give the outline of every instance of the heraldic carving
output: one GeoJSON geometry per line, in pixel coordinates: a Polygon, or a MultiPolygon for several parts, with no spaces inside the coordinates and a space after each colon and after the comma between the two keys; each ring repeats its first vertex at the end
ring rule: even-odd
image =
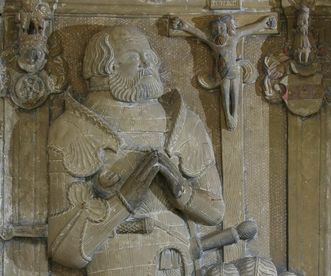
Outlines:
{"type": "Polygon", "coordinates": [[[13,48],[8,49],[1,54],[0,71],[0,78],[6,83],[0,87],[3,97],[7,94],[6,88],[8,88],[10,97],[15,104],[24,109],[28,110],[33,109],[43,104],[51,93],[61,93],[66,85],[66,65],[61,56],[62,50],[58,37],[53,36],[48,42],[47,46],[49,22],[52,17],[51,9],[47,3],[43,3],[39,0],[22,1],[22,8],[17,15],[16,19],[19,29],[17,46],[13,48]]]}
{"type": "Polygon", "coordinates": [[[49,254],[52,260],[68,267],[79,268],[86,267],[87,275],[137,276],[160,275],[278,275],[272,261],[258,257],[248,257],[231,262],[203,266],[203,252],[214,250],[239,241],[252,239],[258,230],[254,221],[246,221],[235,227],[223,230],[215,230],[222,222],[225,208],[221,190],[221,184],[216,165],[211,141],[200,118],[188,109],[177,90],[165,94],[158,70],[161,62],[141,30],[130,26],[116,26],[97,33],[90,39],[86,49],[83,65],[83,74],[89,85],[90,92],[83,105],[67,94],[65,111],[51,126],[49,136],[49,173],[50,185],[49,234],[48,238],[49,254]],[[208,235],[201,235],[199,225],[211,226],[208,235]]]}
{"type": "Polygon", "coordinates": [[[296,25],[292,39],[292,48],[278,55],[273,55],[265,57],[264,62],[264,66],[265,76],[263,86],[264,93],[267,100],[273,103],[280,103],[283,101],[291,112],[302,117],[306,117],[319,112],[325,97],[325,91],[323,87],[323,76],[321,70],[321,65],[317,60],[318,57],[312,46],[312,40],[309,31],[309,24],[310,12],[313,7],[312,3],[304,0],[300,2],[292,0],[291,2],[297,10],[296,25]]]}

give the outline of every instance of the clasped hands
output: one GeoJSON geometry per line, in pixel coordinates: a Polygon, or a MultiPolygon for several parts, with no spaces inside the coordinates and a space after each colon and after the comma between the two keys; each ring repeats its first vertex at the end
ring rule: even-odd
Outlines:
{"type": "Polygon", "coordinates": [[[122,202],[124,200],[128,208],[132,211],[138,207],[144,200],[151,184],[157,173],[160,173],[166,180],[166,186],[168,190],[172,195],[175,200],[180,198],[184,191],[189,186],[187,180],[182,175],[177,167],[169,158],[166,154],[155,151],[146,155],[144,159],[124,182],[119,185],[120,181],[120,177],[115,173],[110,170],[101,170],[97,176],[97,180],[95,182],[95,187],[101,197],[107,199],[116,194],[121,197],[122,202]]]}

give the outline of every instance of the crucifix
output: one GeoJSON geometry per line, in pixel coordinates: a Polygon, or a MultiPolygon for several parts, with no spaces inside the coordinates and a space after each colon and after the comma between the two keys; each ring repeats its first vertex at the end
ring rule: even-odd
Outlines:
{"type": "Polygon", "coordinates": [[[213,20],[209,23],[210,37],[206,34],[183,19],[176,17],[172,18],[172,29],[179,30],[189,33],[203,42],[208,45],[211,50],[215,60],[215,65],[214,76],[206,78],[198,75],[198,81],[203,88],[210,90],[220,88],[222,95],[222,100],[227,126],[229,130],[235,129],[238,121],[238,106],[242,81],[245,83],[252,83],[256,80],[257,76],[256,70],[248,60],[242,60],[237,54],[237,47],[240,40],[244,37],[265,29],[276,29],[276,18],[273,16],[266,16],[254,23],[246,25],[242,27],[237,27],[237,23],[234,16],[230,15],[224,15],[213,20]],[[241,81],[241,67],[246,73],[241,81]]]}

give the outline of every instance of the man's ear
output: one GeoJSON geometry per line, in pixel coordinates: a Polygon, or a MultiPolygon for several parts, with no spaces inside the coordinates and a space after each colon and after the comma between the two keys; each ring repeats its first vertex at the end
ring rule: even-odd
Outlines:
{"type": "Polygon", "coordinates": [[[152,59],[153,57],[153,63],[158,67],[160,67],[161,62],[159,56],[158,57],[156,50],[155,52],[154,48],[151,47],[151,54],[153,55],[152,59]]]}
{"type": "Polygon", "coordinates": [[[117,65],[115,61],[110,61],[112,62],[108,62],[105,67],[105,72],[110,75],[111,74],[113,74],[116,70],[118,66],[117,65]]]}

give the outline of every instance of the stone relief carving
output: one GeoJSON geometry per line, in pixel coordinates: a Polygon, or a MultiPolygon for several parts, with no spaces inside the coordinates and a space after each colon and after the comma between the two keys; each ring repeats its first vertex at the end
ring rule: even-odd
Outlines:
{"type": "Polygon", "coordinates": [[[272,16],[268,16],[255,23],[238,28],[234,17],[230,15],[225,15],[210,22],[210,28],[211,38],[199,29],[193,26],[184,20],[178,17],[172,18],[172,27],[176,30],[181,30],[191,34],[209,46],[215,59],[215,72],[214,76],[198,76],[198,80],[201,86],[209,90],[214,89],[219,87],[222,95],[222,100],[227,126],[229,130],[236,128],[238,119],[238,106],[240,94],[240,87],[242,83],[251,83],[255,81],[258,73],[251,63],[247,60],[242,60],[237,54],[237,46],[242,38],[261,30],[268,28],[276,28],[276,18],[272,16]],[[243,81],[241,78],[241,67],[244,71],[243,81]]]}
{"type": "Polygon", "coordinates": [[[160,63],[158,56],[151,48],[145,35],[135,27],[117,26],[97,33],[90,39],[85,52],[83,71],[84,77],[89,83],[90,93],[84,104],[79,103],[68,94],[66,98],[66,111],[52,124],[49,135],[49,174],[50,184],[49,233],[48,237],[49,255],[54,261],[66,266],[76,268],[87,267],[88,275],[278,275],[271,261],[258,257],[247,257],[228,264],[224,263],[198,267],[204,251],[214,250],[238,241],[253,239],[258,228],[254,222],[248,221],[230,229],[216,230],[213,226],[219,226],[222,221],[225,208],[221,191],[221,183],[216,166],[211,142],[203,124],[197,115],[188,109],[176,90],[165,94],[158,70],[160,63]],[[210,232],[207,236],[199,233],[198,224],[211,226],[210,232]]]}
{"type": "Polygon", "coordinates": [[[37,0],[22,1],[22,8],[17,15],[16,20],[19,29],[17,45],[13,48],[5,50],[1,55],[1,78],[7,80],[7,84],[1,87],[1,95],[9,94],[13,102],[20,107],[27,110],[33,109],[43,104],[50,94],[62,92],[66,85],[66,65],[61,56],[62,49],[60,44],[59,38],[54,37],[49,40],[47,46],[49,24],[52,14],[48,4],[37,0]],[[9,93],[6,90],[8,87],[9,93]]]}
{"type": "Polygon", "coordinates": [[[273,55],[265,57],[264,62],[264,66],[265,76],[263,84],[263,88],[266,99],[273,103],[277,103],[284,102],[290,111],[294,114],[304,117],[317,113],[321,108],[325,95],[325,90],[323,87],[323,76],[320,63],[313,49],[309,31],[309,22],[310,12],[313,7],[313,2],[308,2],[304,1],[300,2],[291,1],[294,6],[297,10],[296,26],[292,38],[292,46],[290,50],[278,55],[273,55]]]}
{"type": "Polygon", "coordinates": [[[27,0],[22,2],[22,8],[17,15],[17,22],[20,26],[20,34],[27,34],[25,33],[32,34],[39,33],[44,36],[46,35],[46,30],[48,26],[51,19],[51,11],[49,5],[46,3],[44,3],[40,0],[27,0]]]}
{"type": "Polygon", "coordinates": [[[306,5],[302,5],[300,6],[296,6],[298,10],[297,23],[294,40],[293,46],[294,52],[295,57],[300,64],[304,64],[303,63],[307,64],[308,63],[311,50],[311,43],[310,43],[308,35],[309,31],[309,19],[310,11],[309,7],[305,6],[306,5]]]}
{"type": "MultiPolygon", "coordinates": [[[[121,175],[117,173],[112,173],[111,176],[111,183],[115,183],[112,187],[116,186],[116,188],[111,190],[112,191],[105,191],[100,188],[108,186],[107,185],[107,178],[110,178],[105,171],[104,173],[100,173],[99,182],[102,184],[98,185],[94,185],[93,187],[93,191],[87,196],[83,196],[82,199],[77,196],[76,198],[77,192],[72,191],[67,193],[69,198],[69,194],[70,194],[70,199],[68,199],[71,205],[74,206],[84,205],[87,206],[95,204],[95,209],[86,207],[87,212],[89,212],[88,217],[89,222],[95,223],[99,223],[103,220],[104,216],[102,205],[98,207],[98,201],[97,204],[95,200],[100,199],[103,193],[105,196],[110,198],[112,193],[116,196],[116,193],[117,189],[121,187],[121,175]],[[96,214],[93,214],[94,210],[96,211],[96,214]]],[[[63,27],[71,24],[72,25],[76,28],[75,24],[91,24],[89,28],[96,30],[100,30],[101,26],[101,25],[105,24],[109,25],[122,23],[129,24],[135,24],[139,26],[144,30],[151,33],[153,32],[153,39],[154,43],[159,45],[158,43],[159,42],[154,36],[154,32],[151,30],[155,30],[154,25],[154,21],[152,22],[149,21],[153,21],[149,17],[146,19],[141,19],[144,23],[138,22],[134,20],[128,20],[124,19],[120,16],[116,17],[120,19],[113,19],[111,18],[115,15],[111,14],[108,19],[106,15],[101,18],[96,18],[90,19],[90,15],[86,16],[86,14],[81,14],[78,16],[75,14],[73,17],[72,15],[66,16],[68,15],[62,16],[66,18],[62,18],[62,17],[61,13],[58,13],[58,21],[56,24],[56,29],[61,31],[63,35],[65,32],[65,37],[68,36],[72,35],[72,29],[67,30],[62,30],[63,27]],[[144,27],[149,23],[150,23],[151,27],[153,24],[153,28],[149,29],[144,27]],[[76,19],[69,18],[67,17],[71,17],[71,16],[76,19]],[[98,28],[94,26],[99,25],[98,28]],[[146,25],[145,22],[149,22],[146,25]],[[86,20],[87,16],[89,18],[86,20]],[[157,43],[155,43],[156,40],[158,42],[157,43]],[[90,27],[93,26],[92,28],[90,27]]],[[[24,237],[38,237],[38,238],[32,239],[15,239],[15,241],[10,242],[6,243],[7,245],[15,243],[18,243],[20,248],[22,248],[21,253],[17,252],[13,250],[17,256],[29,256],[29,252],[32,252],[31,248],[29,248],[23,249],[24,244],[19,241],[22,240],[31,240],[32,243],[43,242],[43,238],[39,237],[46,237],[47,235],[47,226],[46,228],[36,229],[37,228],[34,224],[30,235],[26,228],[18,228],[16,224],[15,228],[14,228],[7,232],[4,232],[0,234],[3,239],[10,239],[13,237],[21,236],[24,237]],[[27,251],[25,252],[27,253],[22,254],[23,250],[27,251]]],[[[155,228],[159,227],[149,217],[139,220],[127,220],[117,226],[114,231],[113,230],[114,235],[123,235],[123,234],[127,235],[133,239],[135,235],[139,234],[147,236],[153,234],[154,228],[155,228]]],[[[233,272],[234,274],[237,273],[238,269],[233,263],[232,265],[226,264],[228,265],[222,264],[218,264],[212,267],[207,267],[201,272],[208,275],[221,274],[233,272]]],[[[14,115],[16,116],[16,112],[19,116],[26,116],[31,114],[35,114],[35,112],[30,112],[24,113],[16,110],[10,106],[10,103],[8,106],[8,102],[7,100],[3,103],[6,109],[5,110],[4,109],[5,113],[4,115],[6,124],[5,122],[6,129],[4,129],[4,133],[6,133],[6,134],[10,132],[10,124],[12,123],[11,118],[15,116],[11,116],[14,115]],[[13,113],[7,113],[9,112],[7,111],[11,112],[13,113]]],[[[159,262],[158,265],[161,268],[168,268],[167,261],[170,259],[166,256],[177,256],[181,257],[180,252],[178,249],[174,248],[172,249],[164,249],[159,255],[163,257],[159,259],[165,260],[165,261],[159,262]]],[[[1,79],[0,82],[0,90],[5,91],[5,87],[7,87],[7,83],[11,80],[10,79],[6,73],[8,66],[5,65],[10,63],[7,62],[5,63],[3,59],[0,65],[0,71],[1,71],[0,75],[1,79]]],[[[201,238],[199,235],[194,237],[198,237],[197,247],[194,247],[193,241],[190,245],[190,251],[191,251],[196,252],[194,251],[200,252],[204,250],[205,248],[202,241],[207,240],[208,237],[204,237],[203,234],[201,238]],[[202,249],[196,250],[196,249],[193,251],[193,248],[200,248],[198,247],[199,243],[200,242],[202,249]]],[[[314,41],[309,35],[308,37],[308,41],[310,44],[310,51],[308,60],[307,65],[312,62],[312,61],[314,57],[314,41]]],[[[296,60],[296,62],[300,64],[300,63],[305,64],[305,54],[302,54],[302,57],[301,62],[297,60],[299,59],[299,55],[295,56],[293,51],[289,57],[291,57],[288,61],[293,60],[291,59],[296,60]],[[293,56],[292,58],[292,54],[293,52],[293,56]]],[[[189,74],[193,75],[192,71],[199,69],[199,66],[201,66],[201,61],[200,63],[196,63],[196,59],[194,59],[194,62],[192,66],[192,70],[190,66],[188,71],[187,69],[187,74],[185,75],[189,74]]],[[[198,52],[199,53],[203,52],[203,58],[205,58],[206,54],[206,48],[204,47],[197,47],[193,46],[192,51],[196,53],[198,52]]],[[[10,254],[9,256],[7,251],[7,261],[6,258],[6,254],[4,257],[4,262],[6,262],[6,270],[8,274],[8,263],[12,263],[16,261],[17,262],[13,257],[11,260],[10,254]]],[[[189,49],[192,44],[191,45],[183,41],[176,41],[176,47],[181,46],[185,46],[184,49],[189,49]]],[[[201,101],[203,102],[204,107],[208,106],[208,105],[210,101],[205,100],[208,97],[215,97],[215,95],[206,95],[206,98],[202,95],[201,101]]],[[[82,60],[77,61],[77,58],[72,58],[74,59],[69,59],[73,65],[74,68],[75,66],[79,68],[82,60]]],[[[25,266],[28,270],[32,269],[32,261],[24,263],[20,263],[20,265],[24,268],[25,266]]],[[[70,49],[75,48],[76,44],[71,44],[73,39],[71,40],[66,39],[66,46],[70,49]]],[[[78,177],[80,182],[77,181],[77,183],[84,184],[89,180],[89,177],[78,177]]],[[[179,259],[174,266],[180,267],[184,266],[182,259],[179,259]]],[[[256,104],[255,106],[255,102],[251,103],[250,100],[245,102],[250,104],[248,106],[252,105],[255,108],[251,110],[258,110],[256,104]]],[[[286,67],[285,65],[286,70],[292,70],[291,65],[290,63],[286,64],[287,60],[286,58],[285,63],[286,67]]],[[[85,38],[90,36],[91,32],[91,30],[85,32],[89,34],[87,35],[81,40],[85,42],[80,44],[85,44],[86,40],[85,38]]],[[[277,242],[275,243],[281,244],[280,240],[279,235],[271,234],[273,235],[270,235],[271,238],[276,236],[277,238],[277,242]]],[[[256,43],[254,38],[254,42],[250,45],[246,45],[250,49],[255,48],[256,43]]],[[[206,113],[207,121],[211,122],[214,119],[206,113]]],[[[48,68],[47,67],[50,61],[49,53],[46,56],[48,62],[46,64],[44,68],[48,68]]],[[[35,266],[39,266],[42,261],[39,262],[38,257],[35,258],[38,262],[34,262],[35,266]]],[[[276,136],[275,134],[279,135],[279,136],[283,137],[281,134],[270,131],[268,134],[274,134],[274,136],[276,136]]],[[[7,140],[8,136],[8,135],[3,139],[8,141],[4,144],[10,145],[8,144],[12,142],[9,140],[7,140]]],[[[234,240],[236,235],[232,234],[229,239],[229,241],[234,240]]],[[[271,155],[270,160],[272,161],[277,160],[277,163],[278,162],[280,158],[273,158],[271,155]]],[[[330,95],[331,95],[330,91],[331,89],[330,89],[326,92],[330,92],[324,96],[326,96],[330,99],[331,99],[330,95]]],[[[225,235],[226,232],[219,232],[215,232],[219,235],[225,235]]],[[[6,37],[7,40],[10,35],[10,39],[12,38],[11,35],[14,33],[10,33],[8,37],[7,35],[7,31],[6,29],[6,33],[7,39],[6,37]]],[[[51,268],[53,272],[48,272],[50,273],[58,275],[58,272],[54,272],[53,268],[51,268]]],[[[275,128],[275,124],[270,124],[270,129],[275,128]]],[[[30,157],[31,163],[29,161],[29,164],[35,164],[37,163],[32,160],[30,157]]],[[[23,205],[22,206],[24,207],[18,210],[20,211],[24,209],[29,209],[30,205],[28,208],[23,208],[27,206],[23,205]]],[[[189,52],[189,50],[187,56],[189,60],[190,59],[192,58],[189,52]]],[[[47,121],[46,124],[43,124],[43,129],[47,129],[47,121]]],[[[202,64],[204,65],[209,64],[210,60],[208,58],[208,61],[202,64]]],[[[148,1],[151,3],[157,3],[162,1],[148,1]]],[[[244,9],[246,13],[246,1],[244,1],[244,9]]],[[[46,270],[44,271],[47,271],[47,264],[48,266],[47,260],[43,262],[46,264],[46,270]]],[[[254,120],[254,117],[250,115],[251,116],[247,116],[247,118],[253,118],[250,120],[254,120]]],[[[16,190],[14,194],[13,192],[11,195],[16,198],[16,190]]],[[[76,30],[80,28],[84,28],[86,26],[78,26],[76,30]]],[[[297,28],[295,28],[295,32],[293,32],[293,36],[294,38],[296,31],[297,33],[297,28]]],[[[14,175],[20,177],[22,176],[17,174],[22,174],[22,172],[18,173],[14,175]]],[[[156,182],[159,177],[159,176],[160,175],[156,176],[154,181],[156,182]]],[[[273,245],[269,247],[273,250],[276,248],[273,245]]],[[[223,154],[223,149],[227,147],[223,145],[222,146],[222,152],[223,154]]],[[[258,248],[263,248],[264,250],[264,245],[262,246],[259,245],[258,248]]],[[[42,252],[44,251],[44,247],[40,246],[42,252]]],[[[81,56],[81,52],[79,50],[80,54],[75,55],[80,57],[81,56]]],[[[221,145],[217,144],[215,144],[216,148],[217,148],[221,145]]],[[[217,241],[224,241],[222,237],[217,241]]],[[[201,259],[203,259],[204,255],[204,253],[202,253],[201,259]]],[[[40,274],[36,272],[34,272],[30,272],[33,274],[40,274]]],[[[46,115],[47,115],[45,111],[41,116],[46,115]]],[[[69,104],[70,100],[69,96],[67,101],[69,104]]],[[[222,143],[225,140],[223,136],[222,137],[222,143]]],[[[28,213],[28,212],[33,213],[31,212],[33,211],[29,210],[25,212],[28,213]]],[[[251,245],[255,243],[253,242],[247,247],[251,247],[251,245]]],[[[272,256],[276,256],[276,254],[272,252],[272,256]]],[[[217,110],[218,112],[218,107],[211,110],[217,110]]],[[[216,135],[214,133],[214,128],[213,133],[214,139],[216,135]]],[[[24,167],[24,162],[23,161],[21,167],[24,167]]],[[[234,227],[237,232],[239,232],[239,230],[235,227],[234,227]]],[[[61,70],[62,66],[59,66],[58,69],[61,70]]],[[[62,109],[63,107],[59,105],[59,109],[62,109]]],[[[24,183],[24,179],[23,181],[19,181],[19,183],[24,183]]],[[[232,204],[234,205],[238,208],[238,204],[232,204]]],[[[44,107],[41,111],[47,110],[44,107]]],[[[36,155],[38,159],[39,154],[38,152],[36,155]]],[[[44,192],[43,195],[47,195],[47,192],[44,192]]],[[[10,16],[8,17],[12,17],[12,13],[8,15],[10,16]]],[[[216,142],[221,140],[216,138],[216,142]]],[[[3,156],[8,156],[5,152],[3,156]]],[[[29,184],[27,188],[32,188],[29,184]]],[[[35,189],[38,193],[39,189],[39,188],[35,189]]],[[[271,210],[271,215],[275,214],[271,210]]],[[[225,134],[231,136],[231,133],[225,134]]],[[[168,41],[172,40],[167,38],[167,42],[168,41]]],[[[66,54],[72,50],[70,50],[65,52],[67,53],[66,54]]],[[[168,55],[167,51],[163,51],[168,55]]],[[[177,72],[173,74],[177,76],[177,72]]],[[[36,113],[40,113],[38,109],[36,113]]],[[[6,185],[9,184],[5,180],[6,185]]],[[[273,228],[272,226],[275,224],[271,224],[271,228],[273,228]]],[[[250,89],[254,88],[251,85],[250,89]]],[[[22,125],[24,124],[24,120],[21,124],[22,125]]],[[[267,141],[271,144],[272,144],[271,141],[267,141]]],[[[14,1],[15,3],[21,1],[14,1]]],[[[29,120],[30,119],[26,119],[25,122],[29,120]]],[[[60,97],[60,102],[62,98],[63,97],[60,97]]],[[[278,182],[273,179],[272,181],[278,182]]],[[[80,35],[76,35],[77,38],[80,35]]],[[[84,48],[81,45],[80,48],[84,48]]],[[[48,51],[52,53],[52,51],[48,50],[48,51]]],[[[63,77],[66,74],[62,74],[63,77]]],[[[82,91],[78,89],[77,89],[77,91],[82,91]]],[[[275,115],[272,112],[271,115],[275,115]]],[[[252,157],[250,157],[246,159],[250,159],[252,157]]],[[[270,217],[268,217],[264,220],[266,220],[270,217]]],[[[282,270],[282,266],[278,266],[281,268],[282,270]]],[[[64,275],[60,273],[59,273],[59,275],[64,275]]],[[[71,2],[69,1],[63,1],[66,2],[71,2]]],[[[88,12],[91,13],[90,9],[88,12]]],[[[10,28],[10,32],[13,30],[11,29],[10,28]]],[[[280,100],[283,101],[282,97],[280,100]]],[[[254,186],[259,186],[257,185],[251,185],[254,186]]],[[[149,5],[150,7],[154,5],[149,5]]],[[[7,25],[12,25],[11,23],[7,25]]],[[[25,127],[27,128],[30,126],[27,124],[29,126],[25,127]]],[[[253,154],[251,154],[255,156],[257,155],[253,154]]],[[[28,166],[28,170],[30,166],[31,165],[28,166]]],[[[291,254],[286,254],[287,256],[291,254]]],[[[282,273],[284,274],[288,275],[286,273],[282,273]]],[[[201,70],[205,70],[205,66],[204,68],[204,69],[201,70]]],[[[250,93],[254,94],[255,97],[255,93],[250,93]]],[[[291,274],[289,273],[288,273],[289,276],[291,274]]],[[[317,20],[315,17],[315,21],[317,20]]],[[[159,36],[155,37],[159,38],[159,36]]],[[[181,53],[181,51],[177,52],[181,53]]],[[[10,149],[8,149],[9,153],[10,149]]],[[[151,185],[155,185],[154,183],[151,185]]],[[[172,259],[171,257],[171,261],[172,263],[172,259]]],[[[251,52],[251,49],[250,51],[247,52],[251,52]]],[[[316,118],[317,116],[313,117],[316,118]]],[[[19,128],[23,129],[22,127],[19,128]]],[[[281,146],[280,144],[279,149],[281,146]]],[[[147,3],[147,1],[144,2],[147,3]]],[[[84,93],[79,94],[80,95],[84,93]]],[[[201,96],[200,93],[199,96],[201,96]]],[[[43,160],[42,163],[44,163],[43,160]]],[[[47,187],[47,185],[44,186],[47,187]]],[[[229,209],[226,210],[229,211],[229,209]]],[[[224,244],[226,244],[225,241],[224,244]]],[[[226,255],[226,253],[223,254],[226,255]]],[[[18,257],[17,260],[19,260],[18,257]]],[[[98,1],[101,2],[103,1],[98,1]]],[[[171,46],[173,45],[168,45],[171,46]]],[[[173,54],[172,57],[174,56],[173,54]]],[[[306,76],[301,76],[304,77],[306,76]]],[[[48,106],[43,106],[46,107],[48,106]]],[[[46,159],[41,159],[44,160],[46,159]]],[[[254,182],[253,180],[252,183],[254,182]]],[[[264,229],[266,228],[265,226],[264,229]]],[[[7,248],[9,247],[8,245],[7,248]]]]}

